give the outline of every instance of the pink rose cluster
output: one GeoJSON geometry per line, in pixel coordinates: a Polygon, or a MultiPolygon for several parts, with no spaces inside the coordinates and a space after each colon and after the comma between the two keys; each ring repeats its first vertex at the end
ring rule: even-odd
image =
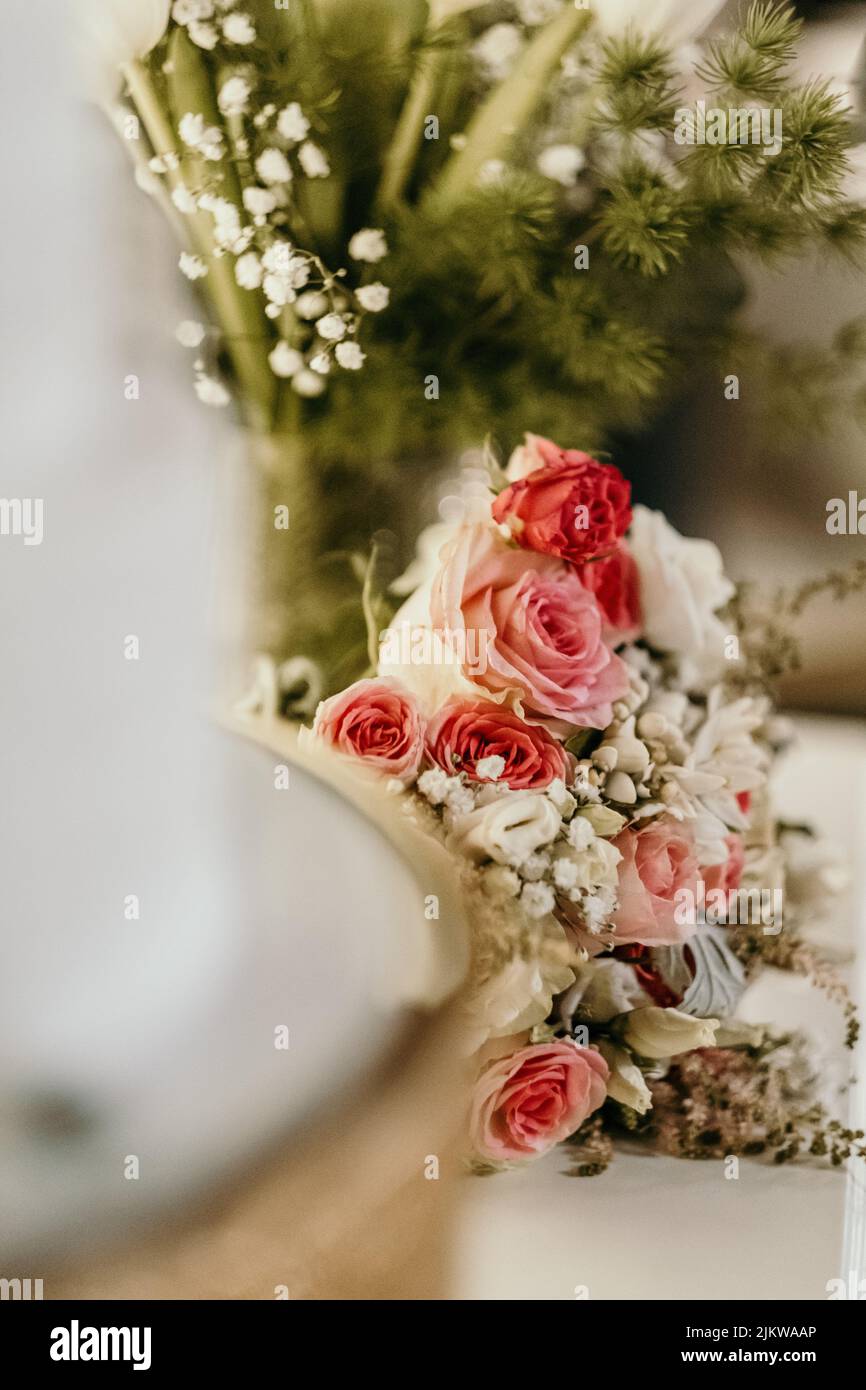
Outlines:
{"type": "MultiPolygon", "coordinates": [[[[431,714],[398,679],[388,676],[361,680],[319,706],[313,732],[341,753],[381,774],[410,784],[426,768],[524,793],[574,781],[575,760],[564,744],[578,729],[605,729],[614,719],[613,707],[629,690],[628,668],[616,649],[641,635],[642,625],[638,570],[624,537],[632,518],[629,484],[613,466],[531,435],[511,471],[519,475],[492,502],[490,516],[461,526],[440,552],[438,567],[424,595],[430,627],[457,653],[478,647],[469,638],[482,634],[485,662],[462,665],[460,693],[445,694],[431,714]]],[[[605,1099],[608,1067],[599,1050],[564,1039],[524,1046],[489,1063],[480,1073],[470,1123],[476,1153],[493,1163],[531,1158],[576,1132],[605,1099]]],[[[603,936],[587,934],[564,900],[556,909],[562,923],[592,955],[608,946],[650,978],[643,958],[651,948],[682,944],[696,929],[675,910],[682,891],[696,892],[700,869],[690,829],[668,813],[626,826],[612,842],[619,854],[617,899],[603,936]]],[[[733,843],[725,881],[738,879],[743,855],[733,843]]]]}

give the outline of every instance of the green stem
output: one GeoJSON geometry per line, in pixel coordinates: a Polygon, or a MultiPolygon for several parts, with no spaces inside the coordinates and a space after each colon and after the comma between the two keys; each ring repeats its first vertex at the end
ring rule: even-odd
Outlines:
{"type": "Polygon", "coordinates": [[[490,160],[504,156],[516,134],[520,133],[547,91],[550,75],[565,51],[589,23],[591,13],[568,5],[538,33],[525,49],[509,77],[496,87],[474,116],[467,129],[465,146],[450,157],[431,193],[439,208],[448,211],[472,190],[482,167],[490,160]]]}
{"type": "Polygon", "coordinates": [[[401,112],[394,135],[384,160],[383,171],[376,199],[377,205],[382,213],[390,211],[402,197],[405,188],[409,181],[422,136],[424,121],[430,114],[446,63],[449,51],[443,47],[423,49],[411,79],[409,92],[401,112]]]}
{"type": "MultiPolygon", "coordinates": [[[[258,429],[266,429],[270,426],[276,391],[276,383],[267,360],[267,332],[263,314],[249,292],[242,289],[235,281],[232,258],[228,256],[215,257],[211,221],[206,214],[197,212],[185,218],[193,248],[208,262],[209,272],[201,286],[211,301],[225,338],[227,350],[238,382],[241,408],[249,424],[258,429]]],[[[145,65],[137,61],[126,66],[124,74],[131,98],[156,153],[178,157],[177,140],[171,123],[145,65]]],[[[167,179],[172,190],[184,184],[184,178],[179,166],[168,170],[167,179]]],[[[204,180],[206,172],[196,160],[196,175],[204,180]]]]}

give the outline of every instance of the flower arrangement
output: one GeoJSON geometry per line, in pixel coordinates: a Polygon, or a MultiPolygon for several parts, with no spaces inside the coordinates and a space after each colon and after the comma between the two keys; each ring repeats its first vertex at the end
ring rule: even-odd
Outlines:
{"type": "Polygon", "coordinates": [[[805,972],[843,1003],[852,1045],[857,1025],[841,984],[798,941],[796,899],[784,890],[787,839],[768,809],[767,776],[782,734],[755,666],[741,649],[735,594],[714,544],[680,536],[662,515],[632,504],[630,484],[613,465],[530,434],[502,471],[492,458],[466,481],[462,512],[421,538],[408,596],[378,637],[377,671],[321,703],[305,740],[310,749],[329,749],[365,776],[386,780],[410,817],[450,848],[462,875],[473,928],[473,969],[467,1008],[478,1073],[470,1123],[475,1162],[494,1167],[535,1158],[560,1142],[576,1146],[580,1172],[604,1167],[616,1129],[651,1138],[673,1152],[698,1156],[769,1151],[784,1159],[804,1149],[841,1158],[863,1150],[861,1139],[816,1104],[797,1041],[739,1021],[735,1010],[748,981],[765,960],[805,972]]]}
{"type": "MultiPolygon", "coordinates": [[[[614,433],[637,429],[676,393],[696,360],[709,371],[747,373],[756,402],[780,376],[778,356],[738,323],[745,259],[788,256],[813,247],[855,256],[866,231],[847,152],[853,137],[843,99],[821,80],[802,84],[791,66],[801,25],[791,9],[757,0],[699,48],[695,41],[721,8],[721,0],[674,0],[649,7],[631,0],[232,0],[75,0],[87,19],[83,45],[90,90],[105,107],[135,160],[137,181],[160,205],[177,233],[179,266],[199,304],[176,328],[194,388],[205,407],[230,410],[249,432],[251,477],[261,498],[262,586],[253,645],[280,661],[304,655],[323,689],[338,689],[365,669],[366,648],[358,598],[367,578],[371,537],[386,524],[403,537],[421,525],[426,481],[496,421],[506,451],[520,438],[526,401],[533,400],[535,429],[604,450],[614,433]],[[781,146],[774,155],[749,142],[677,143],[677,109],[699,97],[726,109],[782,112],[781,146]]],[[[820,420],[836,406],[858,411],[864,336],[841,336],[830,367],[817,374],[809,354],[785,358],[785,402],[797,401],[798,419],[820,420]]]]}

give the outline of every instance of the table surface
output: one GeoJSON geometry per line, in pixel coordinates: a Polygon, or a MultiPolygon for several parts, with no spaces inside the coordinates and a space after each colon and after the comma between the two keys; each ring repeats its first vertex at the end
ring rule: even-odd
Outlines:
{"type": "MultiPolygon", "coordinates": [[[[866,1277],[864,1206],[866,1168],[836,1171],[805,1164],[775,1166],[753,1160],[740,1161],[738,1178],[726,1178],[724,1162],[698,1162],[621,1150],[605,1174],[595,1178],[570,1177],[567,1153],[555,1150],[528,1168],[467,1180],[455,1296],[465,1299],[826,1299],[829,1280],[866,1277]]],[[[858,1000],[866,999],[866,899],[862,880],[866,826],[866,729],[853,722],[806,717],[796,720],[799,744],[783,758],[775,778],[776,802],[791,820],[809,820],[839,842],[850,856],[854,871],[851,890],[837,901],[823,934],[852,949],[851,980],[858,1000]]],[[[746,1017],[806,1026],[840,1064],[842,1031],[838,1011],[804,981],[769,970],[749,989],[741,1010],[746,1017]]],[[[862,1045],[853,1066],[860,1079],[850,1098],[852,1116],[863,1122],[866,1064],[862,1045]]]]}

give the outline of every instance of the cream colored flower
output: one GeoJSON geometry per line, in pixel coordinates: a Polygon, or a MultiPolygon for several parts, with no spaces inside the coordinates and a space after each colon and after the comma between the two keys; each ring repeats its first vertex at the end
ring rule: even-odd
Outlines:
{"type": "Polygon", "coordinates": [[[676,1009],[651,1006],[637,1009],[626,1015],[622,1033],[624,1041],[640,1056],[655,1059],[666,1058],[714,1044],[719,1020],[694,1018],[676,1009]]]}
{"type": "Polygon", "coordinates": [[[684,683],[691,688],[702,691],[718,677],[724,662],[724,643],[727,631],[715,613],[733,597],[734,586],[724,574],[721,555],[711,541],[682,537],[660,513],[636,505],[629,539],[630,548],[639,572],[645,637],[652,647],[679,656],[684,683]]]}
{"type": "Polygon", "coordinates": [[[591,959],[577,969],[574,984],[561,1001],[560,1016],[569,1027],[575,1022],[599,1025],[610,1022],[613,1018],[644,1006],[649,998],[642,989],[631,966],[609,956],[591,959]]]}
{"type": "Polygon", "coordinates": [[[544,1020],[551,1012],[553,997],[572,984],[573,973],[569,966],[560,961],[544,958],[528,960],[515,957],[482,984],[469,1000],[474,1046],[481,1046],[488,1038],[505,1036],[525,1030],[544,1020]]]}
{"type": "Polygon", "coordinates": [[[171,0],[74,0],[75,37],[88,91],[93,99],[102,102],[110,101],[120,87],[120,72],[123,67],[145,56],[159,43],[166,30],[170,14],[171,0]]]}
{"type": "Polygon", "coordinates": [[[515,792],[502,795],[492,802],[455,818],[448,839],[448,846],[478,863],[490,858],[498,863],[518,867],[540,849],[553,841],[560,829],[561,819],[552,802],[545,795],[526,792],[515,792]]]}
{"type": "Polygon", "coordinates": [[[645,1114],[652,1106],[652,1096],[643,1075],[626,1050],[619,1047],[607,1040],[600,1040],[597,1046],[609,1069],[607,1092],[609,1097],[634,1110],[639,1114],[645,1114]]]}

